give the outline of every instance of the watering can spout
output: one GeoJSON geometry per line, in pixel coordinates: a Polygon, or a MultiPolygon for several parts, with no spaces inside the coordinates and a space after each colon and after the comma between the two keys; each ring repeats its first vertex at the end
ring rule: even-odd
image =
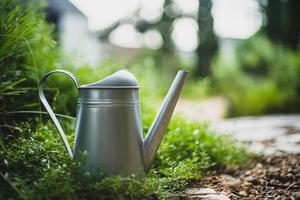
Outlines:
{"type": "Polygon", "coordinates": [[[167,95],[155,119],[148,132],[143,144],[143,148],[144,166],[146,171],[148,171],[152,164],[155,158],[156,153],[159,147],[165,131],[167,127],[169,121],[171,117],[180,94],[185,81],[186,76],[188,72],[184,70],[180,70],[177,74],[170,89],[169,90],[167,95]]]}

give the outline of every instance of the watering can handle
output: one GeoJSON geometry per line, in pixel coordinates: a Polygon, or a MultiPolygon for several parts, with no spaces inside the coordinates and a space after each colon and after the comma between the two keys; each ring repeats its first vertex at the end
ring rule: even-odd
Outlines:
{"type": "Polygon", "coordinates": [[[39,97],[41,101],[57,129],[62,139],[67,152],[71,158],[71,159],[73,158],[73,154],[69,144],[67,140],[66,136],[58,120],[50,106],[46,99],[45,95],[44,94],[44,85],[49,75],[56,73],[62,73],[68,75],[72,80],[78,89],[79,85],[77,79],[72,73],[65,70],[55,70],[48,73],[40,80],[39,85],[39,97]]]}

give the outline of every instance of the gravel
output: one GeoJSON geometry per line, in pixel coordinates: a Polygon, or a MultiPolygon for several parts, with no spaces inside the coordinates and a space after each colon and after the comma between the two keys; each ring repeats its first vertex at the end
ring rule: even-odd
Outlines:
{"type": "Polygon", "coordinates": [[[215,175],[209,176],[201,180],[195,180],[190,183],[190,188],[210,188],[216,191],[217,193],[225,195],[233,200],[237,199],[258,200],[260,199],[265,200],[269,199],[280,200],[284,200],[288,199],[295,200],[300,200],[300,154],[286,154],[288,155],[266,156],[254,159],[252,163],[248,167],[227,168],[216,172],[215,175]]]}

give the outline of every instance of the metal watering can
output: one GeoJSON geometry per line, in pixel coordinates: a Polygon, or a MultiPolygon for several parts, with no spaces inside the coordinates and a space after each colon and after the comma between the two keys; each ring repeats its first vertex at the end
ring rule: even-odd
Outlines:
{"type": "Polygon", "coordinates": [[[81,167],[83,172],[89,172],[93,175],[97,176],[101,169],[104,174],[111,174],[124,176],[128,176],[134,174],[141,176],[145,175],[153,163],[155,156],[160,144],[176,104],[185,81],[187,71],[181,70],[178,73],[167,95],[159,112],[149,130],[145,139],[143,139],[143,133],[139,102],[138,83],[135,77],[129,72],[125,70],[121,70],[97,82],[85,85],[79,86],[77,79],[73,74],[65,70],[55,70],[48,73],[40,80],[39,89],[39,95],[40,99],[55,125],[63,141],[65,147],[70,157],[75,160],[81,159],[82,152],[87,152],[85,163],[81,167]],[[43,88],[47,78],[51,75],[56,73],[62,73],[68,75],[78,88],[79,94],[77,107],[75,135],[74,156],[64,132],[58,120],[46,99],[44,93],[43,88]]]}

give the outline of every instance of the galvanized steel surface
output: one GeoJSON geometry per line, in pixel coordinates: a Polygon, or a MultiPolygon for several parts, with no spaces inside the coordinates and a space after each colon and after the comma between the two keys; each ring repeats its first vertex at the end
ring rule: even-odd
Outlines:
{"type": "Polygon", "coordinates": [[[56,73],[60,73],[68,75],[72,80],[77,88],[79,87],[79,85],[76,77],[71,73],[65,70],[55,70],[48,73],[40,80],[39,85],[39,95],[40,99],[49,115],[57,129],[62,139],[67,152],[72,159],[73,155],[72,151],[68,142],[65,134],[55,114],[48,103],[45,97],[44,92],[44,85],[46,81],[49,76],[56,73]]]}
{"type": "Polygon", "coordinates": [[[183,70],[179,71],[156,118],[153,124],[150,128],[146,140],[143,142],[141,116],[137,81],[132,74],[124,70],[122,70],[102,80],[95,83],[83,86],[78,86],[78,83],[74,75],[64,70],[55,70],[45,75],[40,82],[39,94],[42,102],[54,123],[63,140],[68,153],[75,160],[81,159],[82,153],[86,152],[85,162],[82,166],[82,170],[97,176],[100,170],[106,174],[112,174],[126,176],[133,174],[144,176],[152,164],[166,128],[174,109],[185,80],[187,72],[183,70]],[[43,86],[48,76],[54,73],[63,73],[71,77],[79,91],[76,120],[74,154],[74,158],[64,132],[52,110],[45,98],[43,90],[43,86]]]}

